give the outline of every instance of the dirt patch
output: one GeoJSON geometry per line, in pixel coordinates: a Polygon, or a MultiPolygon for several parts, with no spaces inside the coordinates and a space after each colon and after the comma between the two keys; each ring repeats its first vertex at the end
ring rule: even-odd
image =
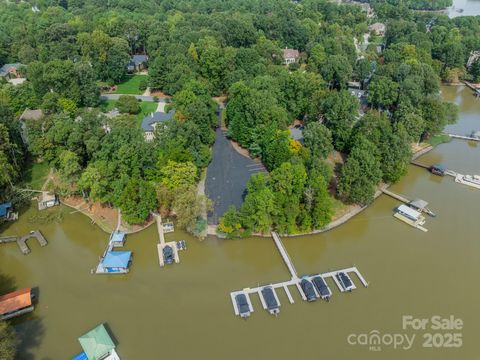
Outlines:
{"type": "Polygon", "coordinates": [[[157,89],[150,89],[150,96],[155,96],[159,98],[170,98],[172,97],[168,95],[161,91],[157,89]]]}

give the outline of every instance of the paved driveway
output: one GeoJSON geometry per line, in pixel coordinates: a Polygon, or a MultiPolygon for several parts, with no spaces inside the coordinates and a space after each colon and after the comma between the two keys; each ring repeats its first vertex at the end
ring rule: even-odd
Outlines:
{"type": "Polygon", "coordinates": [[[205,189],[207,196],[214,201],[214,207],[213,212],[208,215],[208,224],[218,224],[218,220],[228,208],[232,204],[239,208],[242,204],[247,182],[252,174],[260,172],[266,172],[265,167],[258,161],[252,160],[238,153],[231,144],[220,127],[216,131],[216,139],[213,148],[212,160],[207,169],[205,189]]]}
{"type": "MultiPolygon", "coordinates": [[[[122,94],[104,94],[100,95],[100,97],[101,100],[118,100],[121,95],[122,97],[122,94]]],[[[148,102],[152,102],[154,101],[154,97],[153,96],[135,95],[130,95],[128,96],[133,96],[137,99],[148,102]]],[[[158,98],[158,102],[166,103],[164,98],[158,98]]]]}

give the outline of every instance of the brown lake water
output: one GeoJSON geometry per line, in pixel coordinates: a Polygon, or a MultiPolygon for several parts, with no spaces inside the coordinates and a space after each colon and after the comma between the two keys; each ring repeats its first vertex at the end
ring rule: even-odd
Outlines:
{"type": "MultiPolygon", "coordinates": [[[[134,251],[132,268],[128,275],[90,275],[90,269],[94,267],[107,244],[108,236],[92,224],[89,219],[66,208],[51,210],[65,212],[63,223],[31,224],[27,219],[37,211],[30,209],[0,235],[21,234],[39,228],[50,243],[42,248],[33,240],[28,241],[32,252],[24,257],[15,244],[0,245],[0,273],[12,279],[0,284],[0,294],[12,287],[39,287],[39,299],[34,312],[13,322],[21,337],[20,359],[67,359],[81,351],[77,338],[101,322],[107,323],[118,344],[118,352],[122,359],[299,359],[303,358],[318,359],[478,359],[478,335],[480,331],[480,290],[478,286],[480,257],[480,191],[455,183],[451,177],[442,178],[429,174],[426,170],[412,166],[405,177],[390,189],[412,198],[419,197],[429,201],[431,209],[437,213],[437,218],[427,218],[426,234],[392,218],[392,210],[399,202],[383,196],[367,209],[344,225],[325,234],[283,239],[299,274],[312,274],[355,265],[371,285],[365,289],[356,278],[357,290],[342,295],[330,281],[333,295],[330,302],[304,303],[295,289],[290,288],[296,304],[289,304],[283,291],[278,291],[282,307],[279,317],[273,317],[263,310],[257,296],[251,296],[255,311],[247,321],[234,317],[229,291],[290,279],[289,274],[272,240],[257,238],[238,240],[221,240],[214,238],[199,242],[179,231],[167,235],[167,239],[186,239],[189,249],[180,253],[181,263],[160,269],[155,246],[158,240],[155,226],[127,238],[125,249],[134,251]],[[439,333],[461,333],[463,344],[460,348],[423,348],[424,334],[437,332],[428,328],[424,331],[402,330],[403,315],[425,318],[454,316],[463,320],[463,329],[439,333]],[[410,350],[396,349],[384,344],[379,351],[371,351],[368,346],[348,344],[347,336],[368,333],[374,330],[387,334],[417,335],[410,350]]],[[[427,164],[441,162],[454,171],[480,175],[480,147],[475,144],[454,140],[437,148],[418,160],[427,164]]],[[[450,129],[462,133],[480,129],[480,99],[475,99],[470,90],[456,87],[442,87],[444,98],[461,104],[461,121],[450,129]]]]}

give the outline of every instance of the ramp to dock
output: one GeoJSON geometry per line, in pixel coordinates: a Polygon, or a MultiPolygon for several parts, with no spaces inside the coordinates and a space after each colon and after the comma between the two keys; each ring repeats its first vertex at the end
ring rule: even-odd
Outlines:
{"type": "Polygon", "coordinates": [[[291,273],[292,279],[298,279],[297,271],[296,270],[291,259],[290,258],[280,238],[276,232],[271,232],[272,236],[275,243],[290,273],[291,273]]]}

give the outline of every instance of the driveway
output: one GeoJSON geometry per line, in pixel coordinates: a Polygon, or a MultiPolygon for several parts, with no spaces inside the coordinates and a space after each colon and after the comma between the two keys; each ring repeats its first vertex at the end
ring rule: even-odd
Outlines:
{"type": "Polygon", "coordinates": [[[230,205],[235,205],[239,209],[242,203],[247,183],[253,173],[266,172],[265,168],[260,161],[255,161],[240,154],[235,150],[230,142],[226,137],[224,132],[220,127],[216,129],[216,139],[213,148],[212,161],[207,168],[205,188],[206,195],[214,202],[214,208],[208,217],[208,225],[218,224],[219,219],[230,205]]]}
{"type": "MultiPolygon", "coordinates": [[[[100,95],[100,97],[101,100],[118,100],[121,95],[122,97],[122,94],[104,94],[100,95]]],[[[133,96],[137,99],[148,102],[152,102],[154,101],[154,97],[153,96],[135,95],[130,95],[128,96],[133,96]]],[[[158,102],[162,102],[164,103],[166,102],[164,98],[158,98],[158,102]]]]}

